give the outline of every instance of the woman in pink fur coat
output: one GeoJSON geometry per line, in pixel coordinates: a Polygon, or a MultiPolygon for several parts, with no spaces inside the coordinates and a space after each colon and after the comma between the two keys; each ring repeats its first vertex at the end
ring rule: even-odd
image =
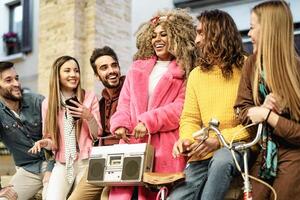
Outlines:
{"type": "MultiPolygon", "coordinates": [[[[186,161],[182,158],[172,158],[172,148],[178,137],[179,118],[182,110],[185,93],[185,79],[193,67],[196,56],[194,45],[195,31],[192,18],[183,10],[171,10],[169,11],[160,12],[148,22],[142,25],[139,30],[137,36],[137,44],[138,50],[135,56],[135,60],[126,77],[119,99],[117,110],[111,119],[111,132],[121,139],[121,143],[146,143],[148,138],[148,133],[151,134],[151,144],[155,149],[155,155],[153,172],[179,172],[183,171],[186,161]]],[[[113,187],[110,193],[109,200],[130,200],[133,195],[134,187],[113,187]]],[[[138,187],[138,200],[148,200],[155,199],[157,193],[148,191],[145,187],[138,187]]]]}

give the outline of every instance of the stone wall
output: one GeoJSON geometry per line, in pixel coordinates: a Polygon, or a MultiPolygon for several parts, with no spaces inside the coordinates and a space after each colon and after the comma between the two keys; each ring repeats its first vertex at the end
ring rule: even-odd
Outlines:
{"type": "Polygon", "coordinates": [[[39,78],[38,86],[39,92],[47,96],[50,71],[52,64],[57,57],[64,55],[69,55],[77,58],[81,66],[83,87],[87,89],[92,90],[99,94],[101,85],[94,75],[90,66],[89,61],[90,56],[94,48],[108,45],[115,49],[119,57],[123,72],[126,73],[131,61],[131,0],[44,0],[40,0],[39,31],[39,66],[38,68],[39,78]]]}

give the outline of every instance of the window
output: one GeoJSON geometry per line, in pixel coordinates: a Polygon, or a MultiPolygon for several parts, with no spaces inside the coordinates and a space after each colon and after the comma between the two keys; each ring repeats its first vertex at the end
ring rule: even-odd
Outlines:
{"type": "Polygon", "coordinates": [[[194,8],[208,6],[213,6],[224,3],[234,2],[238,2],[241,0],[225,0],[227,1],[221,0],[173,0],[173,4],[178,8],[185,8],[187,7],[194,8]]]}
{"type": "Polygon", "coordinates": [[[21,51],[21,46],[22,40],[21,42],[22,36],[22,11],[23,13],[21,2],[19,1],[13,1],[7,5],[9,10],[9,32],[5,34],[4,33],[3,40],[5,44],[6,54],[9,55],[13,54],[18,53],[21,51]]]}
{"type": "Polygon", "coordinates": [[[244,49],[248,54],[252,54],[253,50],[252,42],[250,41],[246,41],[248,42],[243,42],[244,49]]]}
{"type": "MultiPolygon", "coordinates": [[[[253,47],[251,42],[250,39],[247,34],[248,34],[249,30],[241,30],[240,33],[243,39],[243,43],[245,51],[250,54],[252,54],[253,50],[253,47]]],[[[294,37],[295,47],[298,54],[300,55],[300,22],[298,22],[294,24],[294,28],[295,32],[294,33],[294,37]]]]}
{"type": "Polygon", "coordinates": [[[21,4],[20,2],[11,6],[9,6],[9,31],[11,32],[16,32],[20,39],[22,38],[22,11],[23,13],[21,4]]]}
{"type": "MultiPolygon", "coordinates": [[[[243,41],[244,49],[247,53],[252,54],[253,50],[253,47],[251,41],[249,41],[246,39],[243,41]]],[[[299,56],[300,54],[300,33],[294,35],[295,47],[298,54],[299,56]]]]}
{"type": "Polygon", "coordinates": [[[15,0],[7,3],[6,5],[9,11],[9,30],[10,36],[11,38],[15,37],[15,39],[11,39],[12,41],[16,41],[16,43],[14,44],[7,45],[7,42],[6,45],[8,47],[13,46],[13,50],[11,48],[9,52],[7,52],[8,55],[20,52],[28,53],[32,51],[32,5],[33,1],[31,0],[15,0]]]}

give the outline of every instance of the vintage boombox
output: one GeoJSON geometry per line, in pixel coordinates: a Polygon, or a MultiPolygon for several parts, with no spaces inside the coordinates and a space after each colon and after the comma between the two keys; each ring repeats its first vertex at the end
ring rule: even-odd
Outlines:
{"type": "Polygon", "coordinates": [[[103,146],[93,147],[91,153],[89,161],[88,173],[87,180],[89,183],[104,186],[123,186],[142,185],[143,172],[151,172],[153,163],[154,155],[154,148],[150,145],[146,143],[142,143],[138,144],[117,144],[110,146],[103,146]]]}

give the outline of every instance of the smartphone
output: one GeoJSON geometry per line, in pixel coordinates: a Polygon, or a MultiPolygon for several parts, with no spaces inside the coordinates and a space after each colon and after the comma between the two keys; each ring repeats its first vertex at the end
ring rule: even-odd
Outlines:
{"type": "Polygon", "coordinates": [[[70,101],[72,100],[79,103],[79,101],[76,96],[74,96],[70,98],[65,101],[66,105],[74,107],[78,108],[77,107],[79,106],[77,106],[73,103],[70,101]]]}
{"type": "MultiPolygon", "coordinates": [[[[79,103],[79,101],[76,96],[74,96],[70,98],[65,101],[66,105],[77,108],[79,106],[77,106],[69,100],[72,100],[79,103]]],[[[72,117],[75,119],[73,120],[77,120],[80,118],[76,117],[72,117]]]]}

